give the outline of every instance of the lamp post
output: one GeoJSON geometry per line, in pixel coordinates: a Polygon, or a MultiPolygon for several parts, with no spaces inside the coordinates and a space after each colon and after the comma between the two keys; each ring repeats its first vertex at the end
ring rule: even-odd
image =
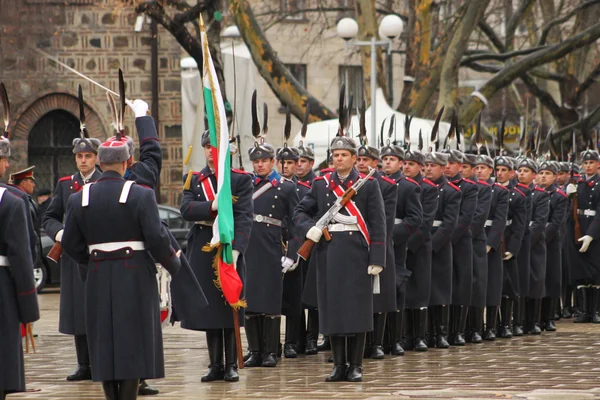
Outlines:
{"type": "Polygon", "coordinates": [[[371,76],[370,80],[371,90],[371,126],[370,143],[373,145],[377,143],[376,124],[376,64],[377,60],[376,47],[379,46],[386,47],[389,55],[391,51],[392,40],[397,39],[401,34],[403,30],[403,22],[401,18],[396,15],[389,15],[383,18],[379,26],[379,36],[385,39],[378,41],[375,36],[368,41],[364,41],[352,40],[357,36],[359,27],[357,22],[351,18],[344,18],[339,21],[337,25],[337,35],[346,41],[346,49],[350,46],[364,47],[369,45],[371,49],[371,76]]]}

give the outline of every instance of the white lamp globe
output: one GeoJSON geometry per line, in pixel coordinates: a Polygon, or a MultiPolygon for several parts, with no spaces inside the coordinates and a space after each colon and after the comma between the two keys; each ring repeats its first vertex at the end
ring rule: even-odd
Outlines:
{"type": "Polygon", "coordinates": [[[384,17],[381,21],[379,28],[379,34],[380,38],[386,38],[390,40],[397,39],[401,34],[403,30],[403,22],[401,18],[396,15],[391,14],[384,17]]]}
{"type": "Polygon", "coordinates": [[[343,39],[347,41],[352,39],[356,37],[358,33],[359,28],[357,22],[351,18],[347,17],[340,20],[337,25],[337,35],[343,39]]]}
{"type": "Polygon", "coordinates": [[[241,33],[236,25],[231,25],[226,28],[221,32],[221,36],[224,38],[230,38],[234,39],[239,38],[241,37],[241,33]]]}

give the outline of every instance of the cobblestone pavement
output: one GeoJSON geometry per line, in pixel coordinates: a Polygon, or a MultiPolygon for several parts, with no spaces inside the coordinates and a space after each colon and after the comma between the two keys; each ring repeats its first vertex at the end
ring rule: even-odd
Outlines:
{"type": "MultiPolygon", "coordinates": [[[[164,332],[166,371],[167,378],[150,382],[162,391],[156,400],[195,399],[367,399],[374,400],[389,399],[583,399],[600,398],[600,325],[574,324],[567,320],[558,323],[558,333],[546,333],[536,337],[531,336],[444,350],[431,350],[426,353],[409,352],[403,357],[386,357],[384,361],[364,360],[364,382],[356,384],[348,383],[325,383],[324,379],[331,369],[331,364],[326,364],[327,352],[291,360],[283,359],[276,369],[255,368],[240,370],[240,383],[200,383],[209,361],[203,334],[169,326],[164,332]]],[[[50,291],[40,296],[42,319],[33,327],[37,337],[37,354],[26,354],[26,371],[28,392],[10,396],[9,399],[103,399],[101,384],[88,382],[70,383],[64,379],[75,368],[75,357],[72,337],[57,333],[58,313],[58,293],[50,291]]]]}

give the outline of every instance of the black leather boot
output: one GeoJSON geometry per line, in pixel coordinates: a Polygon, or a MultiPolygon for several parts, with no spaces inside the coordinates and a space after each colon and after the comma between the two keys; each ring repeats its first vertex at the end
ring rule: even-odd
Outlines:
{"type": "Polygon", "coordinates": [[[262,359],[262,367],[276,367],[277,363],[277,351],[280,341],[280,317],[266,316],[264,318],[264,325],[265,347],[262,359]]]}
{"type": "Polygon", "coordinates": [[[414,330],[414,309],[404,309],[404,320],[403,345],[402,347],[406,350],[414,350],[414,338],[413,334],[414,330]]]}
{"type": "Polygon", "coordinates": [[[305,355],[314,355],[318,353],[318,349],[317,342],[319,334],[318,310],[309,309],[308,312],[307,327],[306,342],[306,346],[305,355]]]}
{"type": "Polygon", "coordinates": [[[306,315],[303,308],[299,316],[299,320],[297,326],[298,330],[296,335],[297,339],[296,351],[298,355],[305,354],[306,348],[306,340],[307,336],[306,325],[306,315]]]}
{"type": "Polygon", "coordinates": [[[464,336],[464,332],[466,327],[466,321],[468,313],[468,307],[464,306],[454,306],[453,319],[454,332],[452,336],[452,340],[449,344],[456,346],[464,346],[466,343],[464,336]]]}
{"type": "Polygon", "coordinates": [[[513,300],[507,297],[503,296],[501,300],[501,325],[498,337],[506,339],[512,338],[512,330],[511,326],[512,322],[513,304],[513,300]]]}
{"type": "Polygon", "coordinates": [[[435,346],[441,349],[445,349],[449,348],[448,337],[450,318],[450,306],[435,306],[435,312],[434,316],[436,332],[435,341],[435,346]]]}
{"type": "Polygon", "coordinates": [[[588,307],[589,311],[588,312],[591,323],[600,323],[600,316],[598,310],[599,310],[600,294],[600,288],[596,287],[591,287],[587,290],[589,290],[591,299],[588,307]]]}
{"type": "Polygon", "coordinates": [[[318,351],[326,351],[331,350],[331,345],[328,336],[324,336],[324,338],[323,342],[319,345],[317,347],[318,351]]]}
{"type": "Polygon", "coordinates": [[[541,334],[540,322],[541,316],[541,299],[529,299],[530,311],[527,312],[532,314],[529,318],[529,333],[535,335],[541,334]]]}
{"type": "Polygon", "coordinates": [[[77,370],[72,374],[67,377],[67,381],[78,381],[91,380],[92,378],[90,363],[89,352],[86,335],[75,335],[74,337],[76,353],[78,365],[77,370]]]}
{"type": "Polygon", "coordinates": [[[110,381],[102,381],[102,385],[106,400],[118,400],[119,398],[119,385],[118,381],[112,380],[110,381]]]}
{"type": "Polygon", "coordinates": [[[286,315],[285,332],[285,341],[284,345],[283,354],[285,358],[297,358],[297,354],[296,347],[298,341],[296,335],[299,329],[297,328],[299,316],[297,315],[286,315]]]}
{"type": "Polygon", "coordinates": [[[428,317],[427,316],[427,308],[421,309],[413,309],[413,336],[414,338],[413,343],[413,347],[415,351],[420,352],[424,352],[428,350],[428,347],[425,341],[428,317]]]}
{"type": "Polygon", "coordinates": [[[558,299],[546,297],[542,299],[542,322],[540,326],[541,329],[550,332],[556,331],[556,327],[553,319],[558,299]]]}
{"type": "Polygon", "coordinates": [[[371,334],[370,353],[370,358],[375,359],[384,359],[384,355],[383,346],[382,346],[385,329],[386,313],[378,313],[373,315],[374,323],[374,329],[371,334]]]}
{"type": "Polygon", "coordinates": [[[130,379],[124,380],[119,381],[119,400],[133,400],[137,399],[139,383],[139,379],[130,379]]]}
{"type": "Polygon", "coordinates": [[[362,360],[364,351],[365,343],[365,333],[358,333],[354,336],[347,337],[348,343],[348,355],[349,367],[347,371],[346,377],[346,381],[351,382],[358,382],[362,381],[362,360]]]}
{"type": "Polygon", "coordinates": [[[587,323],[591,321],[589,314],[589,310],[588,305],[589,307],[588,292],[587,287],[578,287],[576,290],[576,296],[578,300],[579,308],[579,315],[574,319],[573,323],[587,323]]]}
{"type": "Polygon", "coordinates": [[[404,355],[405,352],[402,346],[403,320],[404,311],[398,311],[400,312],[388,313],[389,332],[391,348],[390,353],[392,355],[404,355]]]}
{"type": "Polygon", "coordinates": [[[519,298],[514,301],[513,308],[513,327],[512,332],[513,336],[517,337],[519,336],[523,336],[524,333],[523,328],[524,309],[525,299],[523,298],[519,298]]]}
{"type": "Polygon", "coordinates": [[[562,298],[561,297],[562,303],[562,318],[570,318],[573,316],[572,303],[573,289],[570,285],[564,283],[563,287],[562,298]]]}
{"type": "Polygon", "coordinates": [[[326,382],[335,382],[344,381],[346,377],[347,368],[346,361],[346,338],[342,336],[330,336],[330,342],[332,350],[334,365],[333,369],[330,375],[326,378],[326,382]]]}
{"type": "Polygon", "coordinates": [[[223,380],[224,376],[223,351],[223,333],[222,329],[212,329],[206,331],[206,338],[210,363],[208,372],[201,378],[201,382],[210,382],[218,380],[223,380]]]}
{"type": "Polygon", "coordinates": [[[470,307],[469,314],[470,321],[471,325],[469,330],[470,334],[469,340],[471,343],[478,344],[482,343],[483,341],[481,334],[483,325],[483,309],[479,307],[470,307]]]}
{"type": "Polygon", "coordinates": [[[258,367],[262,365],[262,354],[263,350],[262,345],[262,335],[263,333],[261,329],[263,316],[257,315],[246,315],[245,328],[249,351],[250,355],[247,359],[244,364],[245,367],[258,367]]]}
{"type": "Polygon", "coordinates": [[[228,382],[235,382],[239,381],[239,376],[237,371],[238,367],[237,362],[237,349],[234,329],[224,329],[223,332],[224,339],[225,357],[225,367],[223,379],[228,382]]]}
{"type": "Polygon", "coordinates": [[[490,341],[494,341],[496,338],[496,327],[498,312],[498,306],[487,306],[486,309],[486,327],[484,335],[484,340],[490,341]]]}
{"type": "Polygon", "coordinates": [[[138,396],[147,396],[158,395],[160,391],[156,388],[152,386],[148,385],[148,384],[145,379],[141,379],[139,382],[138,391],[138,396]]]}

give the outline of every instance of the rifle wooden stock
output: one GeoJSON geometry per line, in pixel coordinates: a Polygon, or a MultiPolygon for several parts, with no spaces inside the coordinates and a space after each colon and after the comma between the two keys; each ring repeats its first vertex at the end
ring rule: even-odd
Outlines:
{"type": "Polygon", "coordinates": [[[62,255],[63,250],[61,244],[61,242],[55,242],[55,243],[51,249],[47,256],[47,258],[55,262],[56,263],[58,263],[62,255]]]}
{"type": "Polygon", "coordinates": [[[574,223],[574,235],[576,243],[577,244],[578,244],[578,240],[583,236],[577,212],[578,208],[578,201],[577,194],[573,194],[572,197],[572,208],[574,223]]]}

